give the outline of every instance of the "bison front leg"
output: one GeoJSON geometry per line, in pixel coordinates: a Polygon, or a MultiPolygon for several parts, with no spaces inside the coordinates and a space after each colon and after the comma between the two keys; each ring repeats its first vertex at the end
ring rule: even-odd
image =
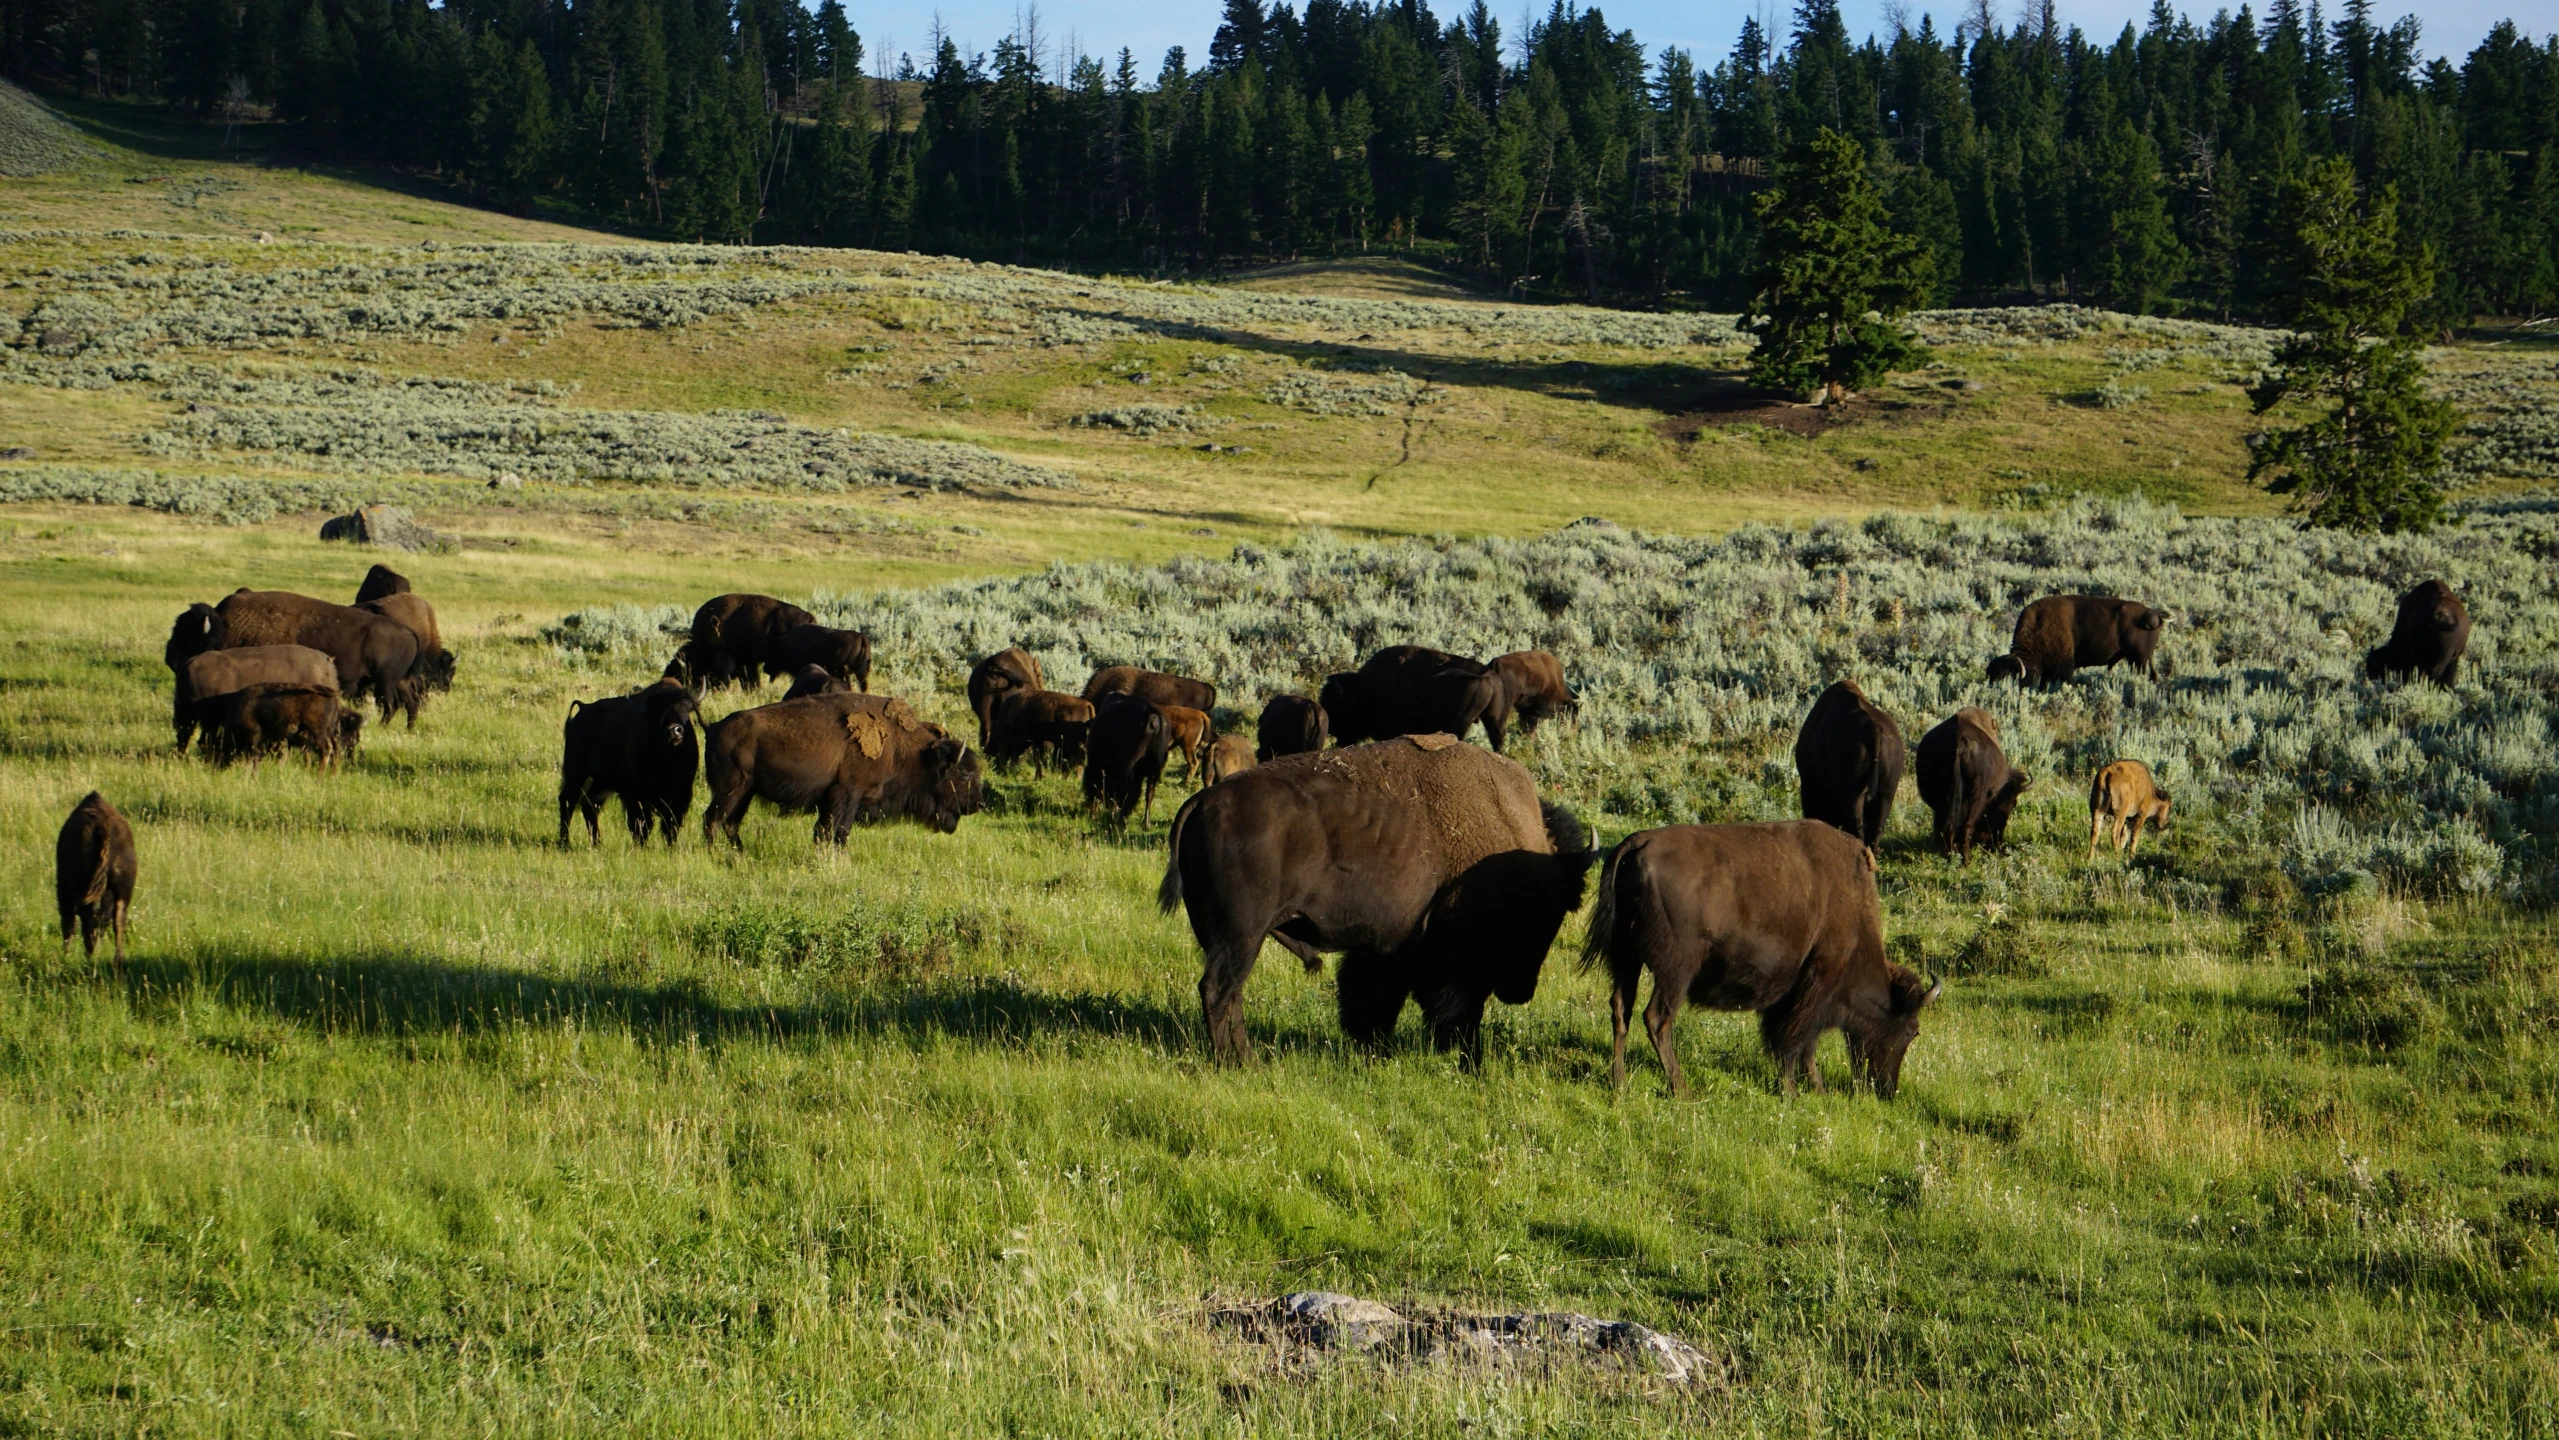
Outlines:
{"type": "Polygon", "coordinates": [[[1487,997],[1451,987],[1433,996],[1426,1005],[1434,1048],[1441,1051],[1457,1050],[1463,1068],[1471,1072],[1481,1069],[1483,1014],[1487,997]]]}
{"type": "Polygon", "coordinates": [[[1374,954],[1355,951],[1344,955],[1336,969],[1337,1011],[1343,1031],[1354,1043],[1371,1052],[1382,1051],[1390,1040],[1411,988],[1393,971],[1390,960],[1374,954]]]}

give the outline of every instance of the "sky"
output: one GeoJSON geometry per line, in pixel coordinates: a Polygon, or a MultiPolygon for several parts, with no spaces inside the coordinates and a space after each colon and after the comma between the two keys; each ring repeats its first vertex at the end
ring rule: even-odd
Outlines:
{"type": "MultiPolygon", "coordinates": [[[[1054,54],[1059,42],[1074,42],[1083,53],[1114,57],[1122,45],[1133,49],[1142,79],[1151,80],[1168,46],[1185,45],[1194,68],[1202,62],[1222,7],[1219,0],[1047,0],[1038,7],[1044,54],[1054,54]]],[[[1014,0],[949,0],[878,8],[853,0],[847,5],[872,57],[910,51],[921,66],[928,60],[932,19],[937,12],[955,40],[983,52],[1014,28],[1023,5],[1014,0]]],[[[1599,6],[1612,28],[1633,30],[1651,57],[1672,44],[1689,49],[1708,67],[1728,52],[1754,0],[1703,5],[1672,0],[1603,0],[1599,6]]],[[[2537,38],[2559,23],[2559,9],[2535,16],[2541,0],[2429,0],[2421,6],[2402,0],[2378,0],[2378,15],[2419,14],[2424,52],[2460,60],[2498,20],[2511,17],[2537,38]]],[[[2094,39],[2111,40],[2128,21],[2138,25],[2148,14],[2150,0],[2064,0],[2057,10],[2064,25],[2077,25],[2094,39]]],[[[1858,39],[1890,31],[1883,17],[1894,0],[1841,0],[1850,30],[1858,39]]],[[[1521,26],[1520,0],[1492,0],[1507,41],[1515,41],[1521,26]]],[[[1755,7],[1781,36],[1793,9],[1792,0],[1755,7]]],[[[1966,0],[1953,0],[1935,14],[1941,33],[1951,29],[1966,0]]],[[[2222,2],[2191,0],[2179,8],[2201,20],[2222,2]]],[[[1433,10],[1447,20],[1470,0],[1434,0],[1433,10]]],[[[1911,23],[1932,10],[1929,0],[1906,0],[1911,23]]],[[[2017,19],[2016,0],[2004,0],[2004,19],[2017,19]]],[[[2265,0],[2253,0],[2261,16],[2265,0]]]]}

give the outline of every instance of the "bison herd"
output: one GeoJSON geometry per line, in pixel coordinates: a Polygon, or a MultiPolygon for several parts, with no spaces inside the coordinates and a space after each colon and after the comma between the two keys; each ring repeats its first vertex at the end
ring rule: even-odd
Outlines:
{"type": "MultiPolygon", "coordinates": [[[[978,660],[964,683],[977,748],[895,698],[870,694],[871,640],[772,597],[739,592],[704,603],[661,678],[630,693],[572,704],[563,728],[557,835],[565,848],[577,813],[596,844],[603,801],[618,796],[633,842],[678,841],[698,779],[707,788],[702,837],[736,846],[751,802],[813,815],[816,841],[841,845],[853,824],[907,818],[946,834],[985,805],[981,764],[1080,767],[1088,806],[1150,821],[1155,792],[1174,754],[1197,791],[1172,815],[1159,906],[1184,910],[1203,957],[1199,995],[1212,1051],[1247,1059],[1241,992],[1267,939],[1316,970],[1335,953],[1339,1025],[1358,1044],[1384,1044],[1408,1002],[1420,1006],[1434,1045],[1477,1061],[1485,1003],[1530,1001],[1550,946],[1600,870],[1582,959],[1610,976],[1617,1085],[1641,975],[1653,976],[1644,1024],[1673,1093],[1687,1094],[1672,1031],[1684,1005],[1754,1012],[1785,1091],[1822,1085],[1813,1057],[1823,1034],[1842,1031],[1855,1076],[1889,1099],[1936,983],[1886,958],[1876,880],[1878,847],[1908,764],[1944,854],[1999,846],[2029,776],[2010,766],[1992,715],[1966,706],[1924,733],[1913,758],[1899,724],[1848,678],[1817,696],[1794,743],[1802,821],[1688,826],[1641,831],[1606,849],[1502,749],[1513,726],[1525,733],[1580,706],[1554,655],[1523,650],[1484,661],[1411,644],[1385,648],[1306,694],[1270,697],[1251,739],[1218,730],[1215,686],[1126,664],[1097,669],[1077,694],[1050,690],[1038,657],[1016,646],[978,660]],[[702,724],[705,692],[788,679],[785,697],[702,724]],[[1490,750],[1464,740],[1480,724],[1490,750]]],[[[427,691],[449,688],[455,670],[430,607],[399,574],[375,565],[351,605],[248,588],[178,616],[167,644],[178,749],[198,734],[218,762],[300,748],[330,766],[357,742],[363,698],[414,723],[427,691]]],[[[2152,674],[2164,617],[2136,600],[2053,595],[2029,604],[1987,678],[2046,686],[2118,662],[2152,674]]],[[[70,814],[57,839],[57,897],[66,952],[75,924],[88,953],[108,930],[120,961],[138,864],[126,819],[94,791],[70,814]]],[[[2368,674],[2413,673],[2451,685],[2471,630],[2462,600],[2438,580],[2403,595],[2389,641],[2366,655],[2368,674]]],[[[2100,768],[2090,785],[2090,858],[2109,831],[2118,850],[2168,823],[2170,798],[2138,759],[2100,768]]]]}

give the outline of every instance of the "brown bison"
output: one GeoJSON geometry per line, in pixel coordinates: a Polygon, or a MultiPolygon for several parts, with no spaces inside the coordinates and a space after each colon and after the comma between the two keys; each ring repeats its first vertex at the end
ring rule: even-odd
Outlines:
{"type": "Polygon", "coordinates": [[[2100,838],[2111,825],[2113,847],[2120,852],[2125,851],[2129,826],[2130,855],[2136,856],[2144,822],[2160,832],[2168,828],[2171,808],[2170,793],[2158,787],[2148,767],[2140,761],[2125,759],[2105,764],[2093,777],[2089,800],[2091,815],[2091,838],[2087,859],[2093,861],[2100,838]]]}
{"type": "Polygon", "coordinates": [[[376,563],[370,567],[355,596],[353,603],[360,605],[392,595],[412,593],[412,584],[406,577],[382,564],[376,563]]]}
{"type": "Polygon", "coordinates": [[[986,750],[990,761],[1009,766],[1028,754],[1038,775],[1044,775],[1046,764],[1081,765],[1085,759],[1089,734],[1095,715],[1095,705],[1079,697],[1052,691],[1009,691],[998,694],[993,724],[994,738],[986,750]]]}
{"type": "Polygon", "coordinates": [[[1545,651],[1519,651],[1498,656],[1487,665],[1503,686],[1503,708],[1506,719],[1515,717],[1521,734],[1532,734],[1539,724],[1558,715],[1578,715],[1579,696],[1566,684],[1559,659],[1545,651]]]}
{"type": "Polygon", "coordinates": [[[1213,723],[1208,713],[1186,706],[1166,705],[1160,707],[1164,713],[1171,750],[1184,759],[1184,778],[1195,785],[1204,783],[1202,768],[1208,747],[1217,737],[1213,723]]]}
{"type": "Polygon", "coordinates": [[[1144,802],[1143,823],[1151,824],[1151,805],[1172,745],[1172,733],[1164,707],[1129,694],[1109,694],[1096,704],[1088,736],[1082,786],[1087,806],[1109,806],[1123,827],[1131,811],[1144,802]]]}
{"type": "Polygon", "coordinates": [[[866,694],[872,667],[872,645],[866,632],[805,623],[784,632],[766,648],[762,662],[769,679],[793,675],[804,666],[814,664],[838,678],[852,682],[866,694]]]}
{"type": "Polygon", "coordinates": [[[909,817],[945,834],[955,831],[960,819],[983,808],[982,782],[977,754],[941,727],[922,720],[900,699],[849,693],[782,701],[737,712],[709,727],[704,742],[709,794],[703,823],[706,844],[724,830],[734,848],[742,848],[740,825],[752,799],[761,798],[786,812],[815,809],[814,840],[841,844],[855,821],[909,817]]]}
{"type": "MultiPolygon", "coordinates": [[[[205,699],[242,690],[253,684],[276,684],[336,690],[338,669],[328,655],[302,645],[261,646],[209,651],[178,657],[175,636],[164,654],[173,669],[174,719],[177,750],[184,753],[197,727],[196,708],[205,699]]],[[[181,617],[181,629],[188,617],[181,617]]]]}
{"type": "Polygon", "coordinates": [[[260,684],[198,702],[198,720],[205,733],[205,749],[221,764],[248,757],[253,772],[265,757],[279,753],[288,746],[306,751],[324,768],[334,768],[341,756],[353,749],[360,738],[362,711],[343,704],[337,690],[314,687],[260,684]]]}
{"type": "Polygon", "coordinates": [[[1940,988],[1885,956],[1872,853],[1835,827],[1809,820],[1779,823],[1679,826],[1640,832],[1617,845],[1604,868],[1583,958],[1586,965],[1605,965],[1612,978],[1613,1084],[1624,1086],[1626,1037],[1642,972],[1654,977],[1645,1024],[1674,1096],[1690,1093],[1675,1053],[1674,1025],[1684,1003],[1755,1013],[1785,1094],[1794,1094],[1797,1071],[1816,1093],[1823,1089],[1815,1054],[1820,1037],[1832,1028],[1844,1031],[1853,1071],[1886,1100],[1896,1095],[1903,1062],[1924,1008],[1940,988]]]}
{"type": "Polygon", "coordinates": [[[674,847],[691,804],[700,763],[696,697],[678,681],[664,678],[631,694],[572,704],[564,725],[559,793],[559,844],[568,848],[572,808],[582,814],[593,845],[600,847],[599,815],[606,796],[618,795],[634,846],[646,845],[653,823],[669,848],[674,847]]]}
{"type": "Polygon", "coordinates": [[[1255,744],[1239,734],[1230,733],[1218,736],[1208,749],[1203,785],[1213,785],[1255,767],[1257,762],[1255,744]]]}
{"type": "Polygon", "coordinates": [[[412,728],[424,696],[417,664],[420,643],[411,629],[378,613],[287,592],[257,592],[243,588],[214,606],[195,605],[178,617],[163,656],[173,663],[203,652],[277,645],[303,645],[330,655],[337,672],[337,689],[350,703],[371,693],[386,720],[394,709],[404,711],[412,728]]]}
{"type": "Polygon", "coordinates": [[[2368,678],[2377,680],[2390,673],[2417,673],[2440,687],[2453,686],[2471,631],[2471,620],[2461,599],[2444,581],[2428,579],[2399,598],[2392,635],[2387,643],[2366,653],[2365,666],[2368,678]]]}
{"type": "Polygon", "coordinates": [[[126,958],[127,918],[138,875],[138,858],[132,829],[120,812],[98,792],[89,792],[73,809],[58,832],[56,848],[56,892],[63,951],[66,958],[76,922],[85,956],[93,957],[99,931],[111,932],[115,960],[120,966],[126,958]]]}
{"type": "Polygon", "coordinates": [[[2100,596],[2064,595],[2039,598],[2024,608],[2015,626],[2010,653],[1992,661],[1987,674],[1990,680],[2010,679],[2039,686],[2068,682],[2080,668],[2107,667],[2126,661],[2145,676],[2153,673],[2153,661],[2164,616],[2139,601],[2100,596]]]}
{"type": "Polygon", "coordinates": [[[1817,700],[1803,724],[1793,752],[1799,777],[1801,812],[1805,818],[1829,823],[1857,838],[1870,849],[1880,842],[1903,775],[1906,755],[1902,734],[1894,720],[1867,699],[1854,681],[1841,680],[1828,687],[1817,700]]]}
{"type": "Polygon", "coordinates": [[[972,669],[967,682],[967,694],[972,712],[979,722],[981,747],[992,748],[995,702],[1004,694],[1016,692],[1040,692],[1047,688],[1038,658],[1020,646],[1014,646],[980,660],[972,669]]]}
{"type": "Polygon", "coordinates": [[[1486,678],[1485,666],[1469,658],[1415,644],[1377,650],[1356,672],[1329,677],[1320,691],[1320,703],[1328,719],[1333,743],[1343,746],[1415,733],[1461,734],[1496,707],[1502,688],[1486,678]]]}
{"type": "Polygon", "coordinates": [[[819,665],[807,664],[798,668],[783,699],[797,699],[817,695],[852,692],[853,686],[819,665]]]}
{"type": "MultiPolygon", "coordinates": [[[[815,624],[813,614],[766,594],[730,593],[705,602],[693,617],[687,651],[696,689],[715,690],[734,685],[750,688],[761,683],[760,669],[779,640],[793,628],[815,624]]],[[[788,674],[788,667],[772,673],[788,674]]]]}
{"type": "Polygon", "coordinates": [[[1098,703],[1104,695],[1131,695],[1158,705],[1186,707],[1204,713],[1214,710],[1217,691],[1214,686],[1206,682],[1128,665],[1104,667],[1093,674],[1082,692],[1083,698],[1098,703]]]}
{"type": "Polygon", "coordinates": [[[1482,1009],[1490,996],[1518,1005],[1533,998],[1543,961],[1565,917],[1580,905],[1592,859],[1581,827],[1568,810],[1540,802],[1527,769],[1505,758],[1440,734],[1279,758],[1201,791],[1175,816],[1159,903],[1166,914],[1182,904],[1205,958],[1200,993],[1211,1049],[1223,1059],[1249,1059],[1240,998],[1266,937],[1317,970],[1322,952],[1339,952],[1336,1005],[1343,1030],[1361,1046],[1379,1047],[1389,1038],[1408,999],[1420,1002],[1435,1045],[1480,1061],[1482,1009]]]}
{"type": "Polygon", "coordinates": [[[1964,707],[1922,736],[1916,755],[1916,778],[1920,796],[1934,814],[1934,836],[1942,854],[1959,850],[1967,866],[1975,842],[1994,848],[2004,845],[2006,827],[2023,790],[2031,784],[2031,777],[2011,768],[1999,744],[1997,718],[1976,707],[1964,707]]]}
{"type": "Polygon", "coordinates": [[[433,607],[423,598],[405,590],[359,602],[357,607],[385,617],[403,625],[417,637],[419,649],[415,672],[422,686],[428,690],[450,691],[456,667],[455,657],[441,644],[440,633],[433,607]]]}
{"type": "Polygon", "coordinates": [[[1318,751],[1325,747],[1328,737],[1328,718],[1322,706],[1311,698],[1293,694],[1273,697],[1265,706],[1257,725],[1255,757],[1261,763],[1285,755],[1318,751]]]}

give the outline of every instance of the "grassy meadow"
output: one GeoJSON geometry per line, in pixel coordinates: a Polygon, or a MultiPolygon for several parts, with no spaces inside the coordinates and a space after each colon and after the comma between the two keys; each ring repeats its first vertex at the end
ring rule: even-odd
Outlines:
{"type": "Polygon", "coordinates": [[[1730,318],[1505,308],[1388,264],[1175,286],[896,256],[653,247],[465,209],[422,188],[234,157],[117,107],[71,108],[97,158],[0,189],[1,451],[0,647],[0,1433],[2539,1435],[2559,1427],[2559,972],[2553,972],[2559,516],[2521,491],[2558,473],[2559,349],[2492,335],[2434,354],[2476,417],[2465,523],[2424,541],[2297,536],[2240,480],[2253,333],[2054,310],[1929,316],[1937,359],[1828,425],[1738,392],[1730,318]],[[962,660],[1018,638],[1068,687],[1099,662],[1163,663],[1219,681],[1230,722],[1379,643],[1555,649],[1589,704],[1514,751],[1599,830],[1787,814],[1791,726],[1821,681],[1856,673],[1915,738],[1957,703],[1988,704],[2035,785],[2002,853],[1964,870],[1933,854],[1907,787],[1881,869],[1892,946],[1948,981],[1891,1105],[1839,1092],[1780,1103],[1748,1017],[1691,1013],[1680,1033],[1697,1100],[1672,1103],[1648,1054],[1612,1094],[1604,982],[1572,965],[1572,921],[1530,1006],[1492,1008],[1483,1073],[1463,1075],[1407,1025],[1383,1058],[1340,1042],[1327,980],[1266,960],[1245,1002],[1261,1063],[1221,1070],[1202,1054],[1188,927],[1152,904],[1177,784],[1126,834],[1087,819],[1070,776],[993,775],[991,808],[946,838],[895,825],[813,849],[806,817],[750,816],[744,852],[632,848],[609,808],[601,850],[555,845],[558,727],[567,705],[655,675],[673,616],[737,588],[781,594],[879,637],[881,688],[956,723],[962,660]],[[413,576],[461,665],[414,732],[373,725],[349,767],[217,768],[170,753],[163,641],[176,611],[244,584],[347,597],[376,557],[413,576]],[[1729,1384],[1681,1388],[1605,1366],[1276,1353],[1209,1328],[1212,1307],[1321,1287],[1423,1309],[1572,1310],[1664,1328],[1725,1361],[1729,1384]],[[2096,674],[2045,695],[1978,684],[2024,598],[2083,585],[2156,598],[2174,612],[2159,680],[2096,674]],[[49,884],[53,830],[91,786],[133,820],[143,869],[127,966],[58,954],[49,884]],[[2480,630],[2451,693],[2361,680],[2397,588],[2436,573],[2464,589],[2480,630]],[[2087,771],[2122,752],[2147,757],[2178,796],[2176,824],[2135,860],[2085,860],[2087,771]],[[450,546],[390,557],[314,539],[323,514],[375,498],[409,504],[450,546]],[[170,160],[240,187],[167,191],[170,160]]]}

